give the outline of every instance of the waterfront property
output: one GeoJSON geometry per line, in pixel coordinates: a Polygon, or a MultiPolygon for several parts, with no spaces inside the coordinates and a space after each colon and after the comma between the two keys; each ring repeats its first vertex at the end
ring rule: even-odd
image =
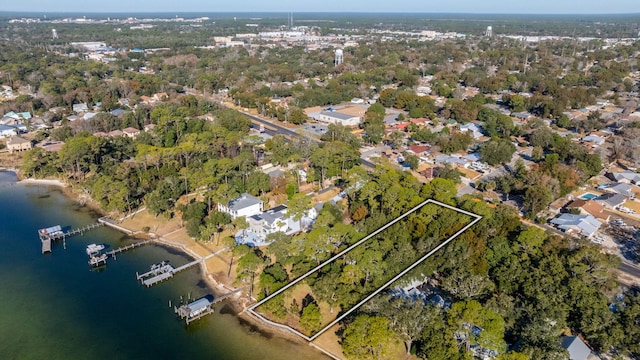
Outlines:
{"type": "Polygon", "coordinates": [[[191,322],[199,319],[205,316],[214,312],[213,306],[213,296],[207,295],[188,304],[180,306],[179,308],[174,307],[174,312],[182,319],[184,319],[187,325],[191,322]]]}
{"type": "Polygon", "coordinates": [[[257,215],[263,211],[263,201],[258,198],[251,195],[246,192],[239,197],[230,201],[229,201],[228,205],[218,204],[218,210],[226,213],[230,215],[232,219],[236,219],[237,217],[244,216],[248,217],[253,215],[257,215]]]}

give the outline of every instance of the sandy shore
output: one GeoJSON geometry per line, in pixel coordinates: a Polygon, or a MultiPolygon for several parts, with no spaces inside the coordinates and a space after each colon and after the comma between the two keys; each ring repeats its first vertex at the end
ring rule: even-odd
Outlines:
{"type": "Polygon", "coordinates": [[[26,178],[28,179],[23,179],[17,182],[20,184],[28,184],[45,185],[49,185],[61,187],[67,187],[67,184],[59,180],[55,179],[44,179],[26,178]]]}
{"type": "MultiPolygon", "coordinates": [[[[134,222],[126,221],[127,217],[115,221],[117,222],[111,227],[134,238],[152,238],[156,244],[172,248],[195,260],[214,252],[212,249],[202,248],[193,248],[197,243],[194,239],[186,243],[184,241],[174,240],[174,233],[186,231],[181,227],[171,226],[172,221],[158,218],[151,221],[144,221],[144,225],[149,226],[155,222],[156,226],[151,226],[153,234],[147,232],[134,222]]],[[[306,343],[302,339],[287,331],[269,326],[243,310],[254,302],[247,295],[240,292],[232,297],[233,300],[228,303],[241,321],[254,331],[266,335],[274,335],[296,343],[306,343]]],[[[91,199],[87,199],[85,195],[78,194],[72,187],[57,179],[40,179],[28,178],[17,181],[21,184],[28,184],[60,187],[65,195],[72,199],[92,208],[100,213],[104,214],[100,206],[91,199]]],[[[219,296],[237,289],[216,278],[215,270],[210,270],[206,260],[199,264],[201,278],[214,293],[214,295],[219,296]]],[[[321,353],[328,353],[321,346],[309,344],[321,353]]],[[[131,214],[129,218],[144,216],[144,214],[131,214]]],[[[224,262],[224,257],[219,259],[224,262]]],[[[142,209],[141,212],[147,213],[142,209]]]]}

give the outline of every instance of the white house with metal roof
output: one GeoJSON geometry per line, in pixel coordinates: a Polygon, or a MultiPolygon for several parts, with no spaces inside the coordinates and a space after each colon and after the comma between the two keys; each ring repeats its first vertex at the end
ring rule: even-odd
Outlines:
{"type": "Polygon", "coordinates": [[[592,215],[577,215],[565,213],[549,221],[559,229],[567,233],[582,235],[588,238],[592,237],[599,229],[602,224],[592,215]]]}
{"type": "Polygon", "coordinates": [[[247,193],[241,194],[241,196],[230,201],[228,205],[224,205],[218,202],[218,210],[226,213],[230,215],[232,219],[242,216],[248,217],[262,213],[263,209],[263,201],[258,198],[251,195],[247,193]]]}
{"type": "Polygon", "coordinates": [[[323,111],[310,115],[317,121],[323,122],[325,123],[340,124],[344,126],[358,126],[362,120],[361,116],[356,116],[339,112],[340,111],[328,110],[323,110],[323,111]]]}

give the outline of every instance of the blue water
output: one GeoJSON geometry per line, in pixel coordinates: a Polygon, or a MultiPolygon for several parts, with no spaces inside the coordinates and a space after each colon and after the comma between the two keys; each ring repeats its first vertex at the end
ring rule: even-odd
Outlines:
{"type": "Polygon", "coordinates": [[[598,196],[598,195],[590,193],[585,193],[578,197],[581,199],[586,200],[591,200],[599,197],[598,196]]]}
{"type": "Polygon", "coordinates": [[[168,305],[169,300],[179,304],[181,296],[196,298],[212,292],[201,279],[197,267],[177,275],[173,279],[151,288],[142,287],[135,279],[135,273],[144,271],[153,263],[168,259],[173,265],[181,265],[192,260],[174,251],[152,244],[121,254],[100,271],[92,271],[87,263],[86,246],[91,243],[101,243],[114,248],[133,241],[110,228],[100,228],[66,240],[66,250],[61,243],[56,243],[51,254],[41,255],[41,245],[36,232],[39,228],[57,225],[78,227],[95,222],[97,215],[73,203],[54,187],[14,184],[15,175],[0,171],[0,359],[281,359],[285,358],[316,359],[324,358],[308,346],[294,343],[256,331],[232,314],[228,305],[216,306],[216,313],[188,326],[177,319],[168,305]]]}

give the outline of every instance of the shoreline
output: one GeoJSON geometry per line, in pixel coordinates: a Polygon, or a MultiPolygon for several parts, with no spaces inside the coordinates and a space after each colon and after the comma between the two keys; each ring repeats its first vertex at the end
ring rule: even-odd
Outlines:
{"type": "Polygon", "coordinates": [[[43,179],[28,178],[24,179],[18,179],[17,184],[39,185],[58,186],[56,187],[67,188],[68,184],[56,179],[43,179]]]}
{"type": "MultiPolygon", "coordinates": [[[[245,311],[251,300],[240,292],[232,297],[226,304],[231,307],[233,315],[237,317],[239,322],[250,331],[266,337],[275,336],[293,343],[310,346],[321,355],[330,359],[328,352],[312,342],[307,342],[287,331],[269,326],[245,311]]],[[[43,186],[53,186],[60,189],[63,195],[75,202],[87,207],[103,216],[106,214],[99,204],[87,195],[80,194],[71,186],[58,179],[39,179],[31,178],[21,179],[18,170],[7,170],[16,173],[17,179],[16,184],[43,186]]],[[[158,246],[175,249],[187,257],[195,260],[203,258],[183,244],[166,239],[162,236],[125,227],[120,224],[126,217],[116,219],[114,224],[106,223],[107,227],[124,234],[133,239],[150,239],[158,246]]],[[[199,264],[199,278],[206,283],[208,288],[213,292],[214,296],[220,296],[237,289],[226,285],[215,278],[213,274],[209,272],[206,262],[202,260],[199,264]]]]}

